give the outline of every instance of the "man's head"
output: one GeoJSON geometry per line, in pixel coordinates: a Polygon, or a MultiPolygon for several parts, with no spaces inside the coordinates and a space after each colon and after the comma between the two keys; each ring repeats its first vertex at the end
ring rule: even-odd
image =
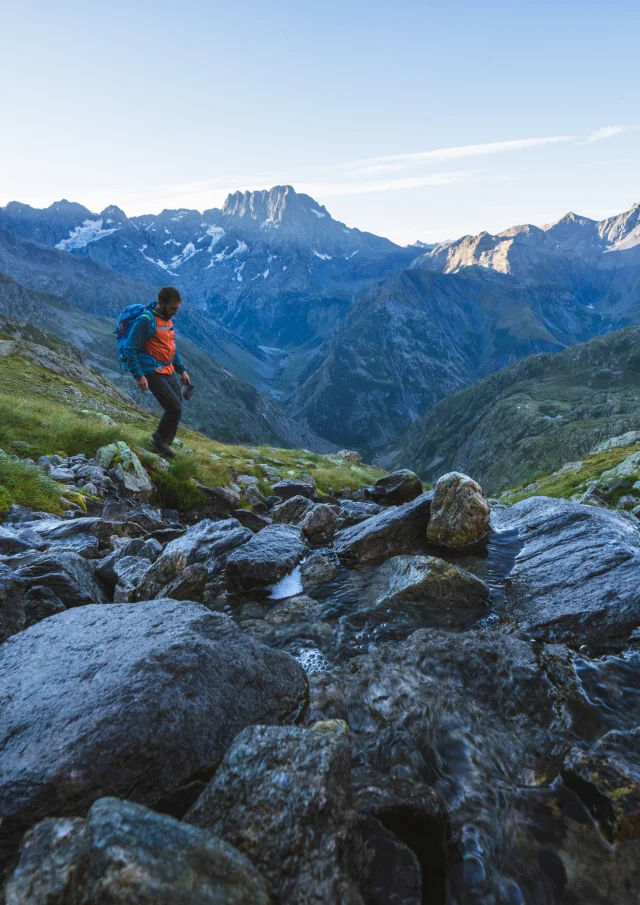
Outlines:
{"type": "Polygon", "coordinates": [[[158,293],[156,307],[161,316],[167,319],[171,318],[177,313],[182,301],[180,293],[176,288],[168,286],[161,289],[158,293]]]}

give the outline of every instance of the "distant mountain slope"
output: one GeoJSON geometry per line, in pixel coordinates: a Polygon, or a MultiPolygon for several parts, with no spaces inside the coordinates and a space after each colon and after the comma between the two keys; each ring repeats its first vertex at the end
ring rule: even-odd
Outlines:
{"type": "Polygon", "coordinates": [[[401,439],[396,454],[382,461],[414,468],[425,480],[432,480],[448,470],[459,470],[471,474],[491,493],[532,481],[537,475],[548,473],[585,454],[599,442],[632,430],[640,430],[640,327],[630,327],[574,346],[559,353],[534,355],[488,377],[440,402],[428,411],[401,439]]]}
{"type": "MultiPolygon", "coordinates": [[[[276,401],[262,394],[186,339],[180,338],[180,347],[196,388],[192,401],[185,406],[185,423],[223,442],[271,443],[286,446],[311,448],[318,452],[333,451],[336,447],[318,437],[309,429],[290,418],[276,401]]],[[[113,333],[113,319],[79,311],[66,300],[51,294],[28,289],[0,272],[0,315],[14,318],[55,334],[62,339],[72,343],[82,351],[89,365],[96,368],[144,408],[159,414],[160,410],[150,394],[138,391],[131,377],[119,373],[113,333]]]]}
{"type": "Polygon", "coordinates": [[[112,206],[97,214],[77,204],[61,201],[41,211],[15,201],[0,209],[0,226],[28,239],[44,243],[77,257],[88,258],[143,282],[155,290],[169,282],[178,286],[192,304],[200,305],[233,330],[252,341],[271,346],[296,346],[325,335],[349,308],[355,296],[362,294],[373,283],[408,267],[417,250],[400,248],[386,239],[349,227],[333,219],[325,207],[289,186],[276,186],[270,190],[230,194],[222,208],[201,212],[183,209],[129,218],[120,209],[112,206]]]}

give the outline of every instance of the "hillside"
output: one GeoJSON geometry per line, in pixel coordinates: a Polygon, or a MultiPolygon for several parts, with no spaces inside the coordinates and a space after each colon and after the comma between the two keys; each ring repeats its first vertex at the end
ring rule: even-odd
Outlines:
{"type": "Polygon", "coordinates": [[[491,493],[527,483],[581,457],[602,441],[640,428],[640,328],[630,327],[577,345],[556,354],[536,354],[438,402],[403,437],[395,453],[381,461],[411,465],[425,480],[432,480],[444,471],[459,470],[473,475],[491,493]]]}
{"type": "MultiPolygon", "coordinates": [[[[88,367],[80,351],[51,333],[7,318],[0,318],[0,447],[5,453],[26,460],[36,460],[42,455],[94,455],[98,447],[122,439],[134,449],[144,450],[157,421],[157,412],[149,414],[104,376],[88,367]]],[[[350,465],[336,456],[323,456],[306,450],[280,449],[263,440],[249,448],[213,440],[183,426],[178,435],[180,442],[192,450],[188,457],[180,456],[170,467],[168,480],[156,474],[163,504],[181,508],[194,498],[193,477],[210,487],[224,486],[241,474],[254,476],[263,490],[279,476],[293,478],[312,472],[320,493],[332,486],[355,488],[372,481],[381,474],[380,470],[350,465]]],[[[29,495],[44,493],[41,509],[47,501],[57,512],[60,493],[26,463],[15,470],[6,458],[0,458],[0,483],[3,487],[2,505],[7,506],[11,503],[34,504],[29,495]]],[[[141,451],[144,461],[154,472],[159,457],[141,451]]],[[[276,436],[278,429],[269,427],[276,436]]]]}

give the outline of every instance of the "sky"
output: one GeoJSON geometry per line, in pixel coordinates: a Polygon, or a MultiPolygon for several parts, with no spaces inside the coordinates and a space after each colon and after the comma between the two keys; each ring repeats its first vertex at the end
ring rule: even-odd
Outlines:
{"type": "Polygon", "coordinates": [[[315,197],[337,219],[402,243],[439,241],[485,230],[494,233],[520,222],[547,223],[570,210],[598,219],[621,212],[640,200],[640,93],[636,84],[640,3],[573,0],[436,4],[429,1],[283,0],[228,2],[116,0],[96,3],[34,0],[4,8],[0,58],[0,206],[14,199],[40,207],[66,197],[97,212],[114,203],[131,215],[184,207],[202,210],[221,205],[228,192],[288,184],[315,197]]]}

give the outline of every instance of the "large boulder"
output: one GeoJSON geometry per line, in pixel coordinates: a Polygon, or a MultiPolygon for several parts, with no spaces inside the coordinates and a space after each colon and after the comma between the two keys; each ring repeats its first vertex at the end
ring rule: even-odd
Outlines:
{"type": "Polygon", "coordinates": [[[252,531],[242,526],[236,519],[227,519],[219,521],[205,519],[190,527],[183,535],[169,543],[139,584],[137,592],[139,599],[153,598],[167,585],[180,575],[186,567],[195,563],[206,563],[211,573],[221,570],[232,551],[246,543],[253,537],[252,531]]]}
{"type": "Polygon", "coordinates": [[[427,537],[429,541],[447,547],[459,547],[476,542],[486,536],[490,529],[490,506],[479,484],[466,475],[456,472],[452,472],[441,476],[436,485],[430,520],[427,529],[427,537]]]}
{"type": "Polygon", "coordinates": [[[424,488],[420,479],[415,473],[409,470],[403,469],[384,476],[377,480],[370,494],[372,500],[377,503],[388,505],[397,505],[411,501],[423,493],[424,488]]]}
{"type": "Polygon", "coordinates": [[[7,905],[175,905],[270,905],[266,883],[247,858],[231,846],[209,833],[134,803],[103,797],[91,807],[86,819],[57,818],[44,820],[25,836],[19,864],[7,884],[7,905]]]}
{"type": "Polygon", "coordinates": [[[20,631],[25,627],[25,620],[24,597],[26,587],[20,575],[5,565],[0,563],[0,642],[20,631]]]}
{"type": "Polygon", "coordinates": [[[265,596],[271,586],[275,584],[298,565],[304,556],[307,548],[300,535],[300,531],[296,527],[285,525],[269,525],[257,534],[252,536],[250,541],[234,551],[227,560],[225,572],[230,594],[242,597],[265,596]]]}
{"type": "Polygon", "coordinates": [[[307,697],[305,672],[289,655],[263,646],[238,629],[231,619],[195,603],[157,600],[133,604],[78,607],[47,619],[8,640],[0,649],[0,817],[7,835],[48,816],[82,815],[99,796],[116,795],[151,804],[215,768],[235,735],[248,724],[278,722],[297,710],[307,697]]]}
{"type": "Polygon", "coordinates": [[[424,544],[425,534],[430,516],[433,492],[429,491],[420,495],[415,500],[397,507],[387,509],[361,523],[345,529],[336,536],[334,547],[341,560],[348,564],[358,564],[410,552],[424,544]]]}
{"type": "Polygon", "coordinates": [[[31,585],[24,597],[25,629],[48,617],[63,612],[66,608],[60,599],[49,589],[43,586],[35,585],[31,585]]]}
{"type": "Polygon", "coordinates": [[[49,588],[62,602],[67,607],[76,607],[107,602],[104,591],[95,579],[92,569],[83,557],[73,552],[63,552],[61,553],[46,553],[38,556],[20,569],[18,573],[25,583],[39,585],[49,588]]]}
{"type": "Polygon", "coordinates": [[[309,511],[313,509],[314,504],[307,496],[297,495],[289,498],[274,507],[271,514],[274,523],[299,525],[309,511]]]}
{"type": "Polygon", "coordinates": [[[485,615],[489,596],[489,588],[484,582],[466,570],[435,557],[418,555],[394,557],[380,567],[375,577],[372,589],[375,594],[375,601],[366,607],[366,613],[395,611],[408,619],[417,620],[422,626],[463,628],[485,615]]]}
{"type": "Polygon", "coordinates": [[[100,468],[110,470],[112,475],[124,491],[142,499],[148,498],[154,489],[152,482],[137,456],[124,441],[117,441],[100,448],[97,452],[95,458],[95,465],[100,468]]]}
{"type": "Polygon", "coordinates": [[[519,623],[526,637],[575,643],[590,643],[596,646],[619,643],[630,635],[640,622],[640,530],[623,516],[614,512],[561,500],[533,496],[494,516],[496,529],[517,529],[522,546],[507,582],[505,607],[507,614],[519,623]]]}
{"type": "Polygon", "coordinates": [[[33,549],[33,546],[26,539],[22,538],[15,532],[0,526],[0,555],[11,555],[21,553],[33,549]]]}
{"type": "Polygon", "coordinates": [[[341,500],[338,516],[338,528],[341,530],[366,520],[372,516],[379,514],[382,510],[381,506],[376,503],[370,501],[366,502],[362,502],[347,500],[341,500]]]}
{"type": "Polygon", "coordinates": [[[343,733],[329,730],[255,726],[246,730],[237,737],[212,781],[185,818],[188,822],[211,830],[247,855],[269,882],[271,894],[283,905],[362,905],[362,900],[354,882],[362,872],[364,857],[351,806],[349,743],[343,733]]]}

